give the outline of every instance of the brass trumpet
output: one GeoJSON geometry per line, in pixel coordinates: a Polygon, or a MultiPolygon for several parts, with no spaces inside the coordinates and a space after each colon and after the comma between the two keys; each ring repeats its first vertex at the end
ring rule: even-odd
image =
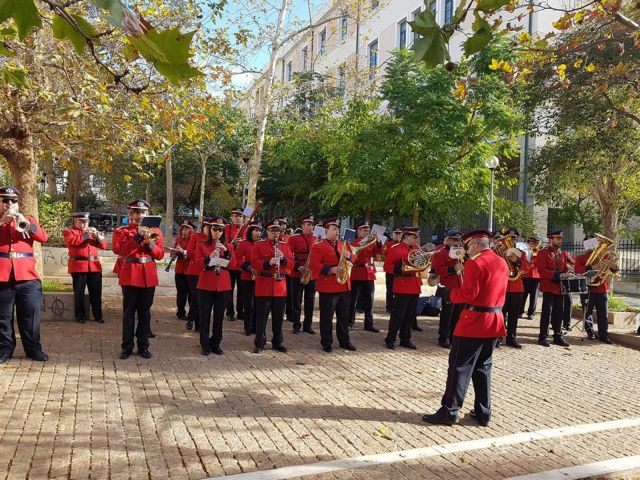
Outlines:
{"type": "Polygon", "coordinates": [[[152,231],[149,227],[143,226],[139,226],[138,229],[138,233],[143,236],[146,240],[153,242],[157,241],[159,237],[158,233],[152,231]]]}
{"type": "Polygon", "coordinates": [[[15,224],[15,230],[22,235],[25,239],[30,237],[29,231],[28,231],[31,225],[30,223],[23,214],[19,212],[15,205],[12,205],[9,211],[7,216],[13,219],[15,224]]]}

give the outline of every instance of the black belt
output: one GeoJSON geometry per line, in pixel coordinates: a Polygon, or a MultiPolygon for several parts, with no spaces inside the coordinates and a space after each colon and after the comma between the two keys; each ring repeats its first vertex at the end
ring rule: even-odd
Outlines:
{"type": "Polygon", "coordinates": [[[74,261],[98,261],[100,257],[96,256],[71,256],[70,255],[69,260],[74,261]]]}
{"type": "Polygon", "coordinates": [[[155,261],[153,258],[149,257],[140,257],[138,258],[123,258],[124,262],[127,263],[137,263],[142,264],[155,261]]]}
{"type": "Polygon", "coordinates": [[[502,312],[503,307],[487,307],[479,306],[467,305],[465,308],[472,311],[475,311],[483,313],[498,313],[502,312]]]}
{"type": "Polygon", "coordinates": [[[277,273],[268,273],[262,272],[258,274],[260,277],[271,278],[276,279],[276,280],[284,278],[285,275],[283,274],[278,275],[277,273]]]}
{"type": "Polygon", "coordinates": [[[406,272],[408,273],[397,274],[393,274],[395,278],[414,277],[416,277],[419,272],[406,272]]]}
{"type": "Polygon", "coordinates": [[[9,253],[0,253],[0,258],[14,259],[21,258],[33,257],[33,253],[12,252],[7,252],[9,253]]]}
{"type": "Polygon", "coordinates": [[[376,266],[372,263],[357,263],[352,265],[354,266],[352,267],[371,267],[376,266]]]}

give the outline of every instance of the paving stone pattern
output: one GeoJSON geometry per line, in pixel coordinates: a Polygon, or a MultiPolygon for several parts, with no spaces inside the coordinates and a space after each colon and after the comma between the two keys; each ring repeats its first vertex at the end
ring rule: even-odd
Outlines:
{"type": "MultiPolygon", "coordinates": [[[[106,311],[106,324],[55,322],[42,324],[43,344],[51,359],[44,364],[27,360],[19,346],[13,359],[0,367],[0,478],[19,479],[69,478],[76,479],[194,479],[429,446],[533,430],[640,416],[639,351],[581,340],[573,335],[571,348],[536,346],[536,321],[521,320],[520,335],[523,351],[501,347],[495,355],[493,386],[493,419],[489,428],[479,428],[468,415],[457,427],[428,426],[421,421],[421,414],[437,410],[444,385],[448,352],[435,344],[437,319],[424,317],[419,320],[426,332],[413,334],[418,351],[384,349],[384,333],[364,333],[361,314],[351,338],[359,351],[350,353],[336,348],[333,354],[322,353],[318,335],[291,335],[286,321],[285,345],[290,349],[288,355],[268,350],[260,355],[252,355],[253,338],[242,335],[242,322],[226,322],[223,342],[224,356],[201,356],[196,335],[184,329],[184,322],[175,319],[171,296],[158,297],[154,306],[152,328],[159,337],[151,341],[152,360],[136,356],[119,361],[121,316],[118,296],[112,296],[106,311]],[[384,426],[387,436],[377,432],[384,426]]],[[[637,454],[640,450],[640,428],[636,427],[479,450],[304,478],[330,479],[501,478],[637,454]]],[[[375,308],[376,326],[386,328],[388,318],[378,293],[375,308]]],[[[463,412],[474,403],[471,390],[463,412]]]]}

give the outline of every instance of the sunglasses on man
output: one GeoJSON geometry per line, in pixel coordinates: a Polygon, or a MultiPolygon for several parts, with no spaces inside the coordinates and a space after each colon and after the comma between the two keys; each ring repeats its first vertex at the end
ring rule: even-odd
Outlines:
{"type": "Polygon", "coordinates": [[[211,227],[211,230],[216,232],[220,232],[224,231],[224,228],[222,227],[211,227]]]}
{"type": "Polygon", "coordinates": [[[10,204],[14,204],[18,203],[18,201],[17,199],[5,198],[6,199],[2,199],[2,203],[7,204],[12,203],[10,204]]]}

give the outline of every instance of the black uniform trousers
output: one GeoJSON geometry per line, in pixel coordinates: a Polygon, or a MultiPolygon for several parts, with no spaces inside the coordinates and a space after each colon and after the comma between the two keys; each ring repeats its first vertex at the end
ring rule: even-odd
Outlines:
{"type": "Polygon", "coordinates": [[[505,303],[502,310],[504,316],[507,333],[508,336],[515,337],[516,335],[518,320],[522,303],[522,298],[524,294],[520,292],[506,292],[505,303]]]}
{"type": "Polygon", "coordinates": [[[186,275],[189,289],[189,296],[190,306],[188,316],[188,321],[192,321],[197,329],[199,328],[199,308],[197,290],[197,284],[199,279],[199,275],[186,275]]]}
{"type": "Polygon", "coordinates": [[[399,331],[400,342],[410,342],[411,338],[412,327],[416,321],[417,313],[417,306],[419,294],[395,294],[394,299],[393,308],[389,322],[388,333],[384,341],[389,345],[395,343],[396,337],[399,331]]]}
{"type": "Polygon", "coordinates": [[[226,310],[226,314],[228,317],[235,316],[237,310],[237,317],[242,320],[244,316],[243,307],[243,296],[241,278],[241,270],[228,270],[229,272],[231,283],[231,295],[228,301],[228,305],[226,310]],[[233,293],[234,290],[236,290],[236,307],[234,310],[233,293]]]}
{"type": "Polygon", "coordinates": [[[522,296],[522,301],[520,311],[521,316],[525,310],[525,305],[528,298],[529,304],[527,310],[527,315],[531,316],[535,313],[537,304],[538,290],[540,280],[536,278],[523,278],[524,293],[522,296]]]}
{"type": "Polygon", "coordinates": [[[256,321],[255,298],[255,280],[241,280],[243,293],[243,312],[244,330],[255,334],[256,321]]]}
{"type": "Polygon", "coordinates": [[[539,340],[544,340],[548,335],[549,325],[551,324],[554,333],[554,337],[561,338],[562,331],[561,333],[565,295],[558,295],[548,292],[544,292],[540,322],[539,340]]]}
{"type": "Polygon", "coordinates": [[[79,272],[77,273],[71,273],[74,293],[74,306],[75,320],[87,320],[88,314],[85,310],[85,305],[84,300],[85,290],[88,289],[90,304],[94,319],[98,320],[103,318],[101,301],[102,289],[102,272],[79,272]]]}
{"type": "Polygon", "coordinates": [[[446,387],[442,400],[440,412],[456,417],[463,404],[470,381],[472,381],[475,395],[474,409],[479,420],[489,420],[491,415],[491,390],[492,356],[496,341],[496,338],[475,338],[454,336],[449,355],[449,362],[446,387]]]}
{"type": "MultiPolygon", "coordinates": [[[[464,304],[455,304],[449,301],[443,301],[440,315],[438,335],[439,333],[439,342],[441,343],[445,340],[451,340],[460,315],[464,308],[464,304]]],[[[444,289],[447,287],[441,287],[444,289]]],[[[446,297],[448,299],[448,293],[446,297]]]]}
{"type": "Polygon", "coordinates": [[[283,322],[286,305],[286,297],[271,297],[255,296],[256,314],[256,335],[254,345],[259,348],[264,348],[266,341],[266,326],[268,319],[269,313],[271,313],[272,321],[272,346],[276,347],[283,344],[283,322]]]}
{"type": "Polygon", "coordinates": [[[565,330],[568,330],[570,327],[572,310],[573,300],[571,294],[563,295],[563,307],[562,320],[562,324],[565,330]]]}
{"type": "Polygon", "coordinates": [[[321,344],[323,347],[332,346],[333,340],[333,317],[335,312],[336,320],[336,336],[340,346],[347,345],[350,343],[349,334],[349,311],[351,303],[351,291],[337,293],[319,293],[320,323],[321,344]]]}
{"type": "Polygon", "coordinates": [[[176,287],[176,300],[177,314],[178,318],[183,319],[187,318],[186,306],[188,302],[189,304],[190,311],[192,307],[192,303],[188,279],[188,276],[185,274],[180,274],[176,273],[174,278],[176,287]]]}
{"type": "Polygon", "coordinates": [[[394,296],[393,291],[393,287],[394,275],[389,273],[385,273],[386,293],[386,299],[385,306],[387,312],[391,312],[393,307],[393,298],[394,296]]]}
{"type": "Polygon", "coordinates": [[[292,284],[293,278],[286,274],[285,280],[286,278],[286,289],[287,291],[285,312],[287,321],[292,322],[294,321],[293,296],[292,295],[292,284]]]}
{"type": "Polygon", "coordinates": [[[374,293],[374,280],[351,280],[351,295],[349,317],[349,325],[352,326],[355,324],[356,309],[359,300],[362,301],[362,305],[364,312],[364,327],[369,328],[373,327],[373,317],[372,312],[374,293]]]}
{"type": "Polygon", "coordinates": [[[588,299],[587,308],[585,316],[585,330],[589,331],[593,331],[593,311],[595,307],[597,314],[598,336],[600,340],[604,340],[608,338],[608,293],[601,293],[589,292],[588,299]]]}
{"type": "Polygon", "coordinates": [[[121,286],[123,297],[123,319],[122,342],[121,346],[123,351],[129,351],[133,350],[134,344],[134,332],[137,345],[139,351],[147,350],[149,346],[150,318],[150,310],[153,303],[155,291],[155,287],[121,286]],[[137,327],[136,324],[136,314],[137,316],[137,327]]]}
{"type": "Polygon", "coordinates": [[[316,280],[310,280],[306,285],[301,283],[300,278],[291,277],[291,290],[287,287],[291,295],[292,307],[292,319],[294,328],[299,330],[302,325],[303,330],[308,330],[312,328],[313,316],[316,288],[316,280]],[[304,301],[304,319],[301,324],[302,306],[303,299],[304,301]]]}
{"type": "Polygon", "coordinates": [[[22,344],[26,355],[31,356],[41,352],[40,333],[40,320],[42,296],[42,286],[40,280],[15,281],[13,273],[8,282],[0,282],[0,354],[13,354],[16,344],[16,340],[13,322],[14,305],[22,344]]]}
{"type": "Polygon", "coordinates": [[[202,348],[209,348],[213,349],[219,347],[222,339],[223,325],[225,310],[229,302],[229,298],[231,295],[231,291],[212,291],[197,289],[198,298],[200,333],[200,344],[202,348]],[[213,324],[211,327],[211,316],[213,310],[213,324]]]}

